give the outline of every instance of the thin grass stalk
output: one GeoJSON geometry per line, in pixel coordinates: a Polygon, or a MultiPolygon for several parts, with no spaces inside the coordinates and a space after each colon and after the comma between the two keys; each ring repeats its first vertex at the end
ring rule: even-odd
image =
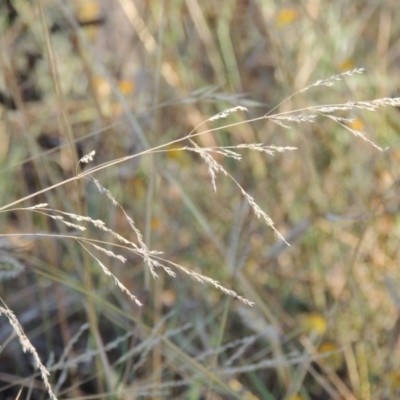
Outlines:
{"type": "MultiPolygon", "coordinates": [[[[231,237],[230,250],[228,255],[231,275],[231,282],[233,283],[238,267],[238,265],[236,261],[238,258],[239,238],[242,227],[242,222],[243,209],[242,212],[238,212],[232,230],[231,237]]],[[[215,347],[216,349],[213,359],[211,363],[211,369],[215,370],[217,369],[219,350],[221,348],[224,335],[228,319],[228,314],[231,307],[232,299],[233,298],[229,297],[224,300],[224,306],[217,339],[215,347]]],[[[211,387],[208,388],[208,397],[212,396],[211,395],[211,387]]]]}
{"type": "MultiPolygon", "coordinates": [[[[334,386],[341,397],[349,400],[357,400],[361,394],[355,394],[351,392],[347,386],[339,377],[336,373],[326,366],[323,359],[317,359],[315,362],[321,369],[324,373],[324,376],[327,376],[334,386]]],[[[317,349],[319,345],[321,340],[317,343],[313,343],[308,337],[301,338],[301,342],[308,353],[313,355],[318,354],[317,349]]],[[[307,370],[309,373],[313,365],[309,365],[307,370]]]]}
{"type": "MultiPolygon", "coordinates": [[[[39,0],[39,7],[44,39],[45,39],[45,47],[52,76],[58,104],[59,110],[61,114],[60,119],[60,125],[61,131],[65,137],[66,141],[69,145],[65,150],[69,151],[71,166],[68,172],[73,172],[73,166],[78,164],[78,160],[77,151],[74,145],[74,140],[71,128],[68,119],[63,94],[60,87],[59,76],[56,65],[54,53],[48,28],[42,0],[39,0]]],[[[98,329],[98,323],[96,315],[96,311],[91,297],[87,297],[87,313],[91,332],[99,349],[103,349],[98,329]]],[[[91,268],[90,267],[90,261],[87,252],[83,253],[83,266],[84,272],[83,276],[85,284],[89,289],[90,292],[93,288],[91,268]]],[[[83,198],[83,188],[79,180],[75,180],[74,183],[77,197],[75,202],[78,208],[78,213],[85,216],[84,205],[81,201],[83,198]]],[[[96,359],[96,363],[99,371],[103,370],[106,376],[109,376],[109,367],[107,357],[102,353],[101,361],[96,359]]],[[[103,387],[103,381],[98,377],[97,382],[101,394],[104,391],[103,387]]],[[[70,339],[70,334],[64,338],[66,345],[70,339]]],[[[61,325],[67,325],[66,320],[61,325]]],[[[62,316],[63,312],[58,315],[62,316]]]]}
{"type": "MultiPolygon", "coordinates": [[[[159,5],[160,9],[157,23],[159,27],[157,40],[156,63],[155,69],[154,88],[155,92],[153,98],[152,104],[153,112],[153,130],[156,132],[160,131],[161,126],[160,121],[160,113],[157,105],[159,102],[161,77],[162,75],[162,67],[163,43],[165,23],[165,1],[162,0],[159,5]]],[[[150,175],[149,186],[147,195],[146,220],[145,242],[148,248],[151,248],[152,215],[154,215],[154,193],[156,180],[154,162],[154,154],[149,157],[150,169],[150,175]]],[[[162,318],[162,310],[163,306],[162,295],[164,287],[164,273],[158,279],[154,281],[154,305],[153,326],[157,326],[160,322],[162,318]]],[[[155,385],[161,387],[163,378],[163,345],[161,342],[153,348],[152,369],[154,373],[154,381],[155,385]]],[[[150,275],[150,271],[146,267],[146,280],[148,286],[150,275]]],[[[161,399],[154,392],[152,395],[154,400],[161,399]]],[[[165,328],[161,327],[161,334],[165,328]]]]}
{"type": "MultiPolygon", "coordinates": [[[[60,86],[59,75],[57,68],[52,42],[46,19],[46,16],[44,11],[43,0],[39,0],[38,5],[39,7],[42,30],[45,46],[45,50],[50,68],[58,105],[58,109],[60,114],[59,121],[60,130],[65,138],[68,145],[66,149],[69,153],[69,158],[72,166],[78,162],[77,152],[73,144],[74,140],[71,127],[67,115],[64,97],[60,86]]],[[[73,171],[71,167],[69,171],[73,171]]]]}

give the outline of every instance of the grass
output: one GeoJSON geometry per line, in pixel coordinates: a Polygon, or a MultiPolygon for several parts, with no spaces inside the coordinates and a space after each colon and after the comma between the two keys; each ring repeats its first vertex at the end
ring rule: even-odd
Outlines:
{"type": "Polygon", "coordinates": [[[397,138],[399,98],[391,90],[396,81],[396,9],[389,11],[364,2],[351,6],[336,1],[322,12],[317,7],[294,3],[292,7],[268,6],[262,2],[228,2],[217,11],[213,2],[110,2],[107,13],[93,0],[75,6],[54,0],[35,4],[13,1],[3,3],[0,67],[5,78],[1,88],[2,194],[0,207],[2,223],[1,248],[2,281],[0,379],[3,396],[41,399],[54,392],[57,398],[236,398],[245,399],[396,398],[398,387],[397,341],[398,337],[397,208],[397,138]],[[371,56],[369,40],[378,36],[371,56]],[[34,363],[21,350],[31,353],[34,363]]]}

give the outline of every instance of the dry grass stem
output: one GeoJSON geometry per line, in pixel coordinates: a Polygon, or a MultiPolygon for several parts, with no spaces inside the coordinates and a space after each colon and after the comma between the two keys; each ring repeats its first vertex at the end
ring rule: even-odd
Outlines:
{"type": "Polygon", "coordinates": [[[39,1],[0,0],[0,160],[2,176],[0,251],[0,283],[6,305],[0,301],[0,398],[15,399],[63,398],[242,399],[400,399],[400,286],[398,232],[400,148],[397,144],[400,121],[398,8],[394,2],[325,2],[323,7],[303,6],[298,2],[230,1],[220,2],[193,0],[152,2],[131,0],[39,1]]]}
{"type": "Polygon", "coordinates": [[[47,391],[51,399],[56,400],[57,398],[53,392],[50,384],[48,378],[50,374],[46,368],[41,362],[38,354],[35,348],[31,343],[25,334],[22,328],[14,314],[11,310],[9,310],[2,299],[0,299],[4,306],[5,307],[0,307],[0,315],[3,314],[6,316],[10,324],[13,328],[21,344],[23,351],[31,353],[34,361],[35,366],[39,371],[47,391]]]}
{"type": "Polygon", "coordinates": [[[136,296],[133,295],[120,281],[96,256],[91,252],[89,250],[80,240],[76,240],[97,262],[105,274],[106,275],[114,279],[114,281],[117,286],[120,290],[128,295],[138,306],[142,306],[143,305],[136,296]]]}
{"type": "Polygon", "coordinates": [[[188,275],[196,280],[201,283],[208,283],[220,290],[224,293],[237,299],[241,301],[246,305],[253,306],[255,303],[239,295],[234,291],[226,288],[217,281],[209,277],[202,275],[191,270],[179,264],[166,259],[162,259],[159,257],[155,257],[172,266],[184,272],[188,275]]]}

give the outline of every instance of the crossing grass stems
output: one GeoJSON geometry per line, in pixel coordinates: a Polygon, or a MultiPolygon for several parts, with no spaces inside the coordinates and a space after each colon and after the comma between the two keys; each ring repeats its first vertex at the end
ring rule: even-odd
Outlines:
{"type": "MultiPolygon", "coordinates": [[[[365,132],[355,130],[351,127],[352,119],[340,117],[334,113],[355,110],[375,111],[379,108],[389,106],[400,107],[400,98],[383,98],[366,101],[310,106],[290,111],[275,113],[279,106],[295,96],[319,86],[330,87],[344,78],[363,73],[364,68],[356,68],[325,79],[321,79],[291,95],[266,114],[259,117],[225,125],[220,127],[201,130],[202,125],[206,122],[211,122],[222,119],[228,119],[231,114],[239,112],[246,113],[247,108],[240,106],[227,109],[209,118],[186,135],[168,143],[98,165],[76,174],[72,177],[49,187],[0,207],[0,212],[24,211],[44,215],[69,227],[84,232],[89,225],[110,235],[111,241],[104,241],[94,238],[83,237],[77,234],[65,235],[49,233],[12,234],[16,236],[29,236],[37,239],[50,238],[61,240],[73,240],[94,259],[104,274],[113,280],[118,288],[128,296],[138,307],[143,306],[137,296],[129,291],[123,284],[97,256],[96,251],[124,263],[128,260],[118,252],[125,250],[141,258],[148,267],[153,278],[157,278],[160,270],[175,278],[177,270],[191,277],[199,283],[206,283],[251,307],[254,303],[210,277],[195,272],[184,266],[164,258],[162,252],[149,249],[146,245],[141,232],[122,206],[108,189],[104,187],[93,175],[102,170],[144,155],[179,151],[197,153],[207,165],[213,192],[217,191],[217,178],[220,174],[232,181],[253,210],[256,217],[263,220],[274,232],[279,240],[289,244],[276,227],[272,219],[257,203],[254,199],[213,155],[219,155],[218,160],[229,158],[239,162],[243,158],[242,151],[260,152],[269,156],[288,151],[295,151],[295,147],[280,147],[263,143],[241,144],[229,146],[201,147],[196,140],[199,136],[211,133],[215,134],[224,129],[251,122],[266,119],[286,129],[290,129],[294,124],[315,123],[322,118],[330,119],[358,138],[367,142],[379,151],[385,150],[368,138],[365,132]],[[80,215],[55,209],[44,202],[31,207],[19,207],[17,206],[27,200],[66,184],[83,179],[95,186],[100,194],[105,195],[113,206],[120,209],[133,232],[135,240],[129,239],[110,228],[102,221],[86,215],[80,215]]],[[[4,314],[18,337],[24,352],[31,353],[50,397],[56,399],[48,379],[49,372],[40,360],[36,350],[25,334],[16,317],[3,300],[0,315],[4,314]]],[[[94,161],[96,151],[92,151],[78,161],[87,164],[94,161]]],[[[0,237],[10,237],[10,234],[1,234],[0,237]]]]}

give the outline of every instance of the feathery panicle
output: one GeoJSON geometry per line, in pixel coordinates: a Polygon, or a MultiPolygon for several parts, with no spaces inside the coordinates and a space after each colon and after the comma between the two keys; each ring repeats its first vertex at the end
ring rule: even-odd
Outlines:
{"type": "MultiPolygon", "coordinates": [[[[353,120],[350,118],[344,118],[332,114],[338,111],[348,111],[356,109],[370,111],[375,111],[381,107],[400,107],[400,97],[393,98],[383,98],[366,101],[354,102],[350,101],[342,104],[334,104],[311,106],[303,108],[299,110],[295,110],[274,114],[267,113],[264,117],[272,122],[285,128],[290,130],[289,122],[301,123],[308,122],[312,123],[316,121],[316,113],[321,116],[332,120],[340,125],[355,136],[367,142],[377,149],[383,152],[383,149],[367,137],[365,132],[358,131],[348,126],[353,120]]],[[[343,76],[350,76],[357,73],[361,73],[365,70],[362,68],[355,68],[354,70],[348,71],[338,75],[334,75],[330,78],[323,80],[319,80],[313,84],[308,86],[292,95],[287,100],[297,94],[305,91],[313,87],[322,85],[327,86],[332,86],[335,81],[341,80],[343,76]]]]}
{"type": "Polygon", "coordinates": [[[333,86],[336,82],[341,80],[345,76],[351,76],[355,74],[360,74],[364,72],[366,70],[363,68],[355,68],[352,70],[346,71],[340,74],[334,75],[329,78],[325,79],[320,79],[316,81],[316,82],[300,90],[299,93],[301,92],[305,92],[311,88],[318,86],[329,86],[327,87],[333,86]]]}
{"type": "Polygon", "coordinates": [[[197,152],[201,156],[208,166],[208,171],[210,175],[212,184],[212,188],[215,193],[217,189],[216,184],[216,175],[219,171],[227,175],[227,173],[221,165],[217,163],[217,162],[209,153],[199,146],[192,140],[190,138],[190,140],[194,147],[192,150],[193,151],[197,152]]]}
{"type": "Polygon", "coordinates": [[[103,253],[112,258],[114,258],[124,263],[128,260],[127,259],[121,255],[116,254],[113,252],[95,244],[89,241],[82,239],[82,243],[84,241],[85,243],[90,245],[99,251],[103,253]]]}
{"type": "Polygon", "coordinates": [[[65,219],[60,219],[61,222],[67,226],[71,228],[77,229],[83,231],[87,230],[86,229],[86,228],[80,225],[69,222],[64,220],[65,219]]]}
{"type": "MultiPolygon", "coordinates": [[[[283,121],[288,122],[294,122],[299,124],[305,122],[314,123],[317,116],[313,114],[309,115],[300,113],[301,114],[295,114],[289,113],[286,115],[266,116],[264,117],[275,123],[279,124],[283,121]]],[[[282,126],[286,127],[285,125],[282,126]]]]}
{"type": "Polygon", "coordinates": [[[85,231],[86,229],[84,226],[72,223],[64,219],[63,215],[67,216],[72,219],[79,221],[86,221],[91,219],[88,217],[84,217],[73,214],[60,211],[48,208],[47,209],[48,203],[43,203],[32,207],[22,208],[15,208],[8,211],[14,211],[18,210],[25,211],[32,211],[50,218],[54,220],[58,221],[69,227],[80,230],[81,231],[85,231]],[[62,215],[54,215],[51,213],[57,213],[62,215]]]}
{"type": "Polygon", "coordinates": [[[356,137],[358,137],[372,145],[375,148],[380,151],[383,151],[383,149],[371,140],[367,138],[365,133],[354,129],[345,124],[348,122],[342,122],[343,119],[330,115],[326,115],[326,117],[333,120],[343,127],[345,129],[351,133],[356,137]]]}
{"type": "Polygon", "coordinates": [[[182,271],[196,280],[201,283],[208,283],[220,290],[224,293],[237,299],[250,306],[254,306],[254,303],[247,299],[241,296],[234,291],[226,288],[217,281],[213,279],[195,272],[181,265],[176,263],[169,260],[165,260],[157,257],[159,259],[166,263],[167,263],[182,271]]]}
{"type": "Polygon", "coordinates": [[[38,204],[34,206],[25,208],[27,210],[34,210],[44,208],[48,206],[48,204],[46,203],[42,203],[38,204]]]}
{"type": "MultiPolygon", "coordinates": [[[[0,307],[0,315],[3,314],[7,317],[17,336],[21,344],[23,351],[31,353],[36,367],[40,372],[43,382],[49,395],[51,399],[56,400],[58,399],[53,392],[50,384],[48,378],[50,374],[46,368],[41,362],[38,353],[25,334],[22,328],[13,312],[6,307],[0,307]]],[[[3,304],[5,303],[1,300],[3,304]]]]}
{"type": "MultiPolygon", "coordinates": [[[[136,226],[133,220],[126,212],[123,207],[119,204],[110,191],[102,186],[99,181],[92,177],[93,181],[101,193],[106,194],[111,201],[113,205],[120,208],[124,215],[129,225],[136,235],[138,241],[140,246],[138,246],[132,242],[127,241],[142,258],[149,268],[151,274],[155,279],[158,275],[155,271],[156,265],[154,265],[154,261],[150,258],[150,255],[155,254],[161,254],[161,252],[155,251],[150,251],[144,242],[143,237],[140,231],[136,226]]],[[[121,236],[110,230],[114,237],[118,239],[122,238],[121,236]]]]}
{"type": "Polygon", "coordinates": [[[275,152],[281,152],[297,150],[297,148],[288,146],[284,147],[276,146],[272,145],[268,146],[263,143],[253,143],[249,144],[240,144],[233,146],[207,147],[203,147],[199,148],[186,146],[182,149],[200,154],[201,154],[201,151],[217,154],[240,161],[243,159],[242,155],[236,152],[232,151],[232,149],[246,149],[265,153],[272,156],[275,155],[275,152]]]}
{"type": "MultiPolygon", "coordinates": [[[[213,190],[215,193],[216,189],[216,185],[215,180],[217,172],[222,172],[226,176],[230,178],[238,187],[243,195],[246,199],[258,218],[262,217],[269,227],[271,227],[278,237],[282,240],[289,246],[289,244],[276,228],[271,218],[258,206],[253,197],[251,197],[235,179],[219,164],[215,160],[207,151],[197,145],[194,141],[190,139],[190,140],[194,147],[192,150],[200,154],[207,164],[209,173],[211,177],[213,190]]],[[[258,151],[261,151],[262,147],[255,145],[258,151]]]]}
{"type": "Polygon", "coordinates": [[[279,231],[277,230],[273,221],[258,205],[255,201],[253,197],[251,196],[236,182],[240,190],[252,208],[257,218],[262,218],[266,223],[272,229],[279,239],[280,239],[284,242],[289,246],[291,246],[290,245],[279,231]]]}
{"type": "Polygon", "coordinates": [[[158,261],[151,259],[152,263],[152,264],[154,267],[163,269],[168,275],[175,278],[176,276],[175,272],[174,272],[168,267],[158,261]]]}
{"type": "Polygon", "coordinates": [[[252,144],[240,144],[235,147],[239,148],[243,148],[260,152],[263,152],[269,155],[274,156],[276,152],[280,153],[288,151],[293,151],[298,149],[296,147],[284,146],[286,147],[276,146],[272,145],[268,146],[263,143],[254,143],[252,144]]]}
{"type": "Polygon", "coordinates": [[[220,119],[226,118],[230,115],[229,114],[239,111],[248,111],[246,107],[238,106],[228,109],[225,110],[209,118],[207,121],[214,121],[220,119]]]}
{"type": "MultiPolygon", "coordinates": [[[[224,147],[220,146],[222,147],[202,147],[201,149],[204,151],[211,153],[219,154],[229,158],[232,158],[239,161],[242,160],[242,156],[240,154],[233,151],[229,150],[229,147],[224,147]]],[[[186,146],[182,149],[200,154],[202,152],[198,149],[199,148],[186,146]]],[[[232,146],[231,148],[236,148],[236,146],[232,146]]]]}
{"type": "Polygon", "coordinates": [[[306,109],[310,110],[315,111],[325,114],[331,113],[337,111],[346,111],[356,109],[371,111],[375,111],[381,107],[400,107],[400,97],[394,98],[384,98],[371,100],[367,101],[353,102],[348,102],[341,104],[320,105],[316,106],[311,106],[306,109]]]}
{"type": "Polygon", "coordinates": [[[96,153],[94,150],[92,151],[86,155],[82,157],[79,161],[79,162],[84,163],[88,163],[93,161],[94,159],[94,157],[96,153]]]}
{"type": "Polygon", "coordinates": [[[92,177],[91,178],[92,180],[95,184],[101,194],[106,194],[106,195],[111,201],[114,206],[118,206],[119,205],[118,203],[110,191],[102,186],[98,180],[92,177]]]}
{"type": "Polygon", "coordinates": [[[85,246],[81,240],[77,240],[80,245],[95,259],[105,274],[106,275],[114,279],[115,284],[116,284],[121,291],[126,293],[138,306],[142,306],[143,305],[136,296],[133,295],[119,280],[114,274],[112,274],[110,270],[85,246]]]}
{"type": "MultiPolygon", "coordinates": [[[[143,241],[141,232],[137,229],[132,219],[128,216],[123,207],[119,204],[110,191],[102,186],[98,180],[92,177],[92,181],[94,182],[100,193],[105,194],[106,194],[114,206],[119,207],[123,213],[132,229],[133,229],[142,248],[142,250],[147,250],[147,249],[143,241]]],[[[128,241],[128,243],[131,243],[134,247],[138,249],[138,247],[134,244],[128,241]]]]}

